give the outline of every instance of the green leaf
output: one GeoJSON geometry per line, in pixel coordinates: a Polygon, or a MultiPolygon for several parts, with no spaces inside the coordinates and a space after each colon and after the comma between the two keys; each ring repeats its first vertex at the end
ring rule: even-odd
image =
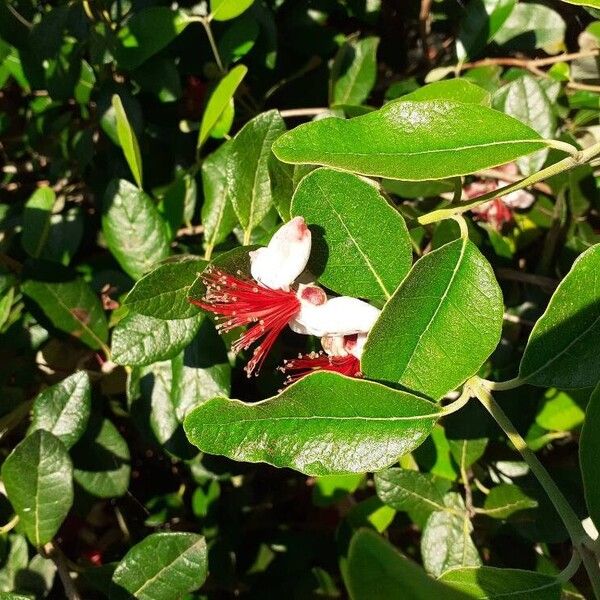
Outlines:
{"type": "Polygon", "coordinates": [[[238,61],[251,51],[254,46],[260,31],[259,25],[256,20],[250,13],[246,13],[241,19],[236,19],[232,25],[228,28],[220,38],[218,42],[218,47],[222,62],[227,67],[231,64],[238,61]]]}
{"type": "Polygon", "coordinates": [[[589,398],[589,390],[582,390],[578,392],[574,390],[567,392],[551,388],[544,393],[544,397],[545,401],[541,409],[536,416],[536,423],[541,427],[549,431],[570,431],[576,428],[584,422],[585,416],[585,403],[589,398]]]}
{"type": "Polygon", "coordinates": [[[597,466],[600,453],[600,383],[591,395],[586,411],[586,418],[582,429],[579,448],[580,463],[584,487],[586,502],[592,520],[597,527],[600,525],[600,484],[597,466]]]}
{"type": "Polygon", "coordinates": [[[121,100],[117,94],[112,95],[112,106],[115,112],[117,133],[119,141],[125,157],[137,184],[140,189],[142,188],[143,175],[141,154],[137,138],[133,129],[131,126],[121,100]]]}
{"type": "Polygon", "coordinates": [[[239,65],[234,68],[222,78],[212,92],[208,101],[202,117],[197,144],[197,148],[200,148],[205,142],[221,116],[229,104],[237,89],[247,73],[248,69],[243,65],[239,65]]]}
{"type": "Polygon", "coordinates": [[[561,583],[555,578],[545,574],[516,569],[507,569],[484,566],[482,567],[466,567],[453,569],[444,573],[438,580],[474,598],[489,599],[509,598],[516,600],[558,600],[561,596],[561,583]]]}
{"type": "MultiPolygon", "coordinates": [[[[518,119],[536,131],[545,139],[554,138],[556,130],[556,121],[552,106],[544,90],[535,78],[530,75],[526,74],[507,84],[499,93],[502,99],[501,106],[504,112],[518,119]]],[[[549,152],[545,150],[529,156],[519,158],[517,162],[521,173],[526,176],[537,172],[543,167],[549,152]]]]}
{"type": "Polygon", "coordinates": [[[42,252],[44,260],[56,262],[67,266],[71,261],[78,249],[82,240],[84,231],[84,225],[82,211],[79,207],[74,207],[61,214],[55,214],[50,217],[50,226],[47,239],[42,252]]]}
{"type": "Polygon", "coordinates": [[[39,258],[44,247],[47,241],[50,230],[50,221],[54,204],[56,200],[56,196],[54,190],[48,186],[37,188],[25,205],[23,216],[23,227],[21,239],[21,243],[25,251],[34,258],[39,258]]]}
{"type": "Polygon", "coordinates": [[[425,473],[397,468],[390,468],[375,474],[375,484],[378,497],[386,504],[399,511],[410,511],[415,510],[424,511],[428,514],[434,511],[445,510],[443,494],[435,484],[435,477],[429,473],[425,473]]]}
{"type": "Polygon", "coordinates": [[[466,13],[461,22],[457,42],[457,58],[462,62],[479,54],[492,39],[509,17],[516,4],[516,0],[472,0],[466,7],[466,13]]]}
{"type": "Polygon", "coordinates": [[[450,450],[453,458],[460,467],[467,469],[484,455],[488,440],[484,438],[477,439],[449,440],[450,450]]]}
{"type": "Polygon", "coordinates": [[[309,268],[322,284],[341,294],[364,297],[373,300],[387,300],[409,271],[412,263],[412,247],[404,219],[379,193],[374,184],[351,174],[327,169],[317,169],[305,177],[297,188],[292,201],[291,214],[303,216],[312,228],[312,250],[309,268]],[[370,218],[365,219],[366,208],[370,218]]]}
{"type": "Polygon", "coordinates": [[[265,462],[280,467],[290,467],[310,475],[376,471],[392,463],[401,455],[411,451],[420,444],[429,433],[439,415],[439,408],[427,401],[408,393],[394,390],[375,383],[323,372],[305,377],[273,398],[254,404],[220,398],[212,399],[189,413],[184,422],[184,427],[189,440],[204,452],[224,455],[235,460],[250,462],[265,462]]]}
{"type": "Polygon", "coordinates": [[[204,317],[198,310],[198,315],[184,319],[166,320],[133,313],[129,314],[118,323],[113,332],[112,343],[112,360],[118,365],[143,366],[155,362],[172,358],[188,345],[198,331],[204,317]]]}
{"type": "Polygon", "coordinates": [[[547,387],[553,386],[566,389],[589,387],[596,384],[600,370],[600,354],[598,350],[600,343],[600,278],[596,277],[600,269],[600,244],[596,244],[578,257],[570,271],[555,291],[546,310],[537,322],[530,335],[520,366],[519,378],[529,384],[547,387]]]}
{"type": "Polygon", "coordinates": [[[33,405],[33,416],[30,431],[43,429],[51,433],[61,440],[68,449],[81,437],[85,429],[91,412],[91,387],[89,377],[85,371],[79,371],[60,382],[44,390],[35,399],[33,405]]]}
{"type": "Polygon", "coordinates": [[[19,443],[3,463],[1,472],[4,485],[9,499],[20,519],[20,522],[32,544],[38,547],[50,541],[56,533],[70,509],[73,501],[73,467],[64,444],[52,434],[44,430],[37,430],[19,443]]]}
{"type": "Polygon", "coordinates": [[[360,40],[350,39],[341,47],[332,65],[331,80],[331,105],[360,105],[367,99],[376,81],[377,73],[377,66],[376,55],[379,42],[379,37],[368,37],[360,40]]]}
{"type": "Polygon", "coordinates": [[[434,399],[439,399],[476,373],[495,348],[500,338],[503,316],[502,294],[489,264],[473,243],[465,239],[459,239],[445,245],[420,259],[386,305],[369,336],[361,362],[362,370],[368,378],[397,383],[425,394],[434,399]]]}
{"type": "Polygon", "coordinates": [[[355,534],[350,542],[347,568],[345,572],[345,578],[351,600],[388,600],[401,597],[405,600],[429,600],[441,598],[448,600],[466,600],[472,597],[453,589],[427,576],[421,567],[401,554],[387,541],[372,531],[363,528],[355,534]]]}
{"type": "Polygon", "coordinates": [[[93,349],[97,350],[102,348],[108,337],[108,328],[105,315],[99,299],[87,283],[82,279],[78,278],[67,281],[57,282],[40,281],[31,279],[24,282],[21,287],[24,294],[32,299],[41,309],[55,327],[74,336],[93,349]]]}
{"type": "Polygon", "coordinates": [[[204,227],[204,240],[207,258],[211,256],[213,248],[218,244],[224,241],[233,230],[237,223],[237,219],[229,193],[231,182],[227,175],[227,163],[234,142],[231,140],[224,143],[204,160],[201,168],[204,197],[201,213],[201,220],[204,227]]]}
{"type": "Polygon", "coordinates": [[[129,182],[121,179],[111,181],[106,189],[102,222],[102,227],[107,244],[111,252],[126,273],[134,279],[139,279],[158,262],[170,255],[169,237],[166,225],[150,197],[129,182]]]}
{"type": "Polygon", "coordinates": [[[210,17],[217,21],[224,21],[233,19],[244,12],[253,4],[254,0],[210,0],[210,8],[211,10],[210,17]]]}
{"type": "Polygon", "coordinates": [[[133,77],[143,90],[153,94],[163,103],[173,102],[181,98],[182,94],[180,76],[174,61],[166,58],[158,58],[147,62],[135,71],[133,77]]]}
{"type": "Polygon", "coordinates": [[[498,31],[494,38],[496,43],[511,49],[531,50],[540,48],[551,54],[556,54],[563,49],[566,26],[564,21],[558,13],[542,4],[530,3],[518,3],[513,10],[509,17],[498,31]],[[527,35],[522,34],[527,31],[527,35]]]}
{"type": "Polygon", "coordinates": [[[506,519],[512,515],[521,511],[538,507],[538,502],[525,494],[518,486],[509,484],[500,484],[491,489],[484,502],[484,511],[487,516],[499,519],[506,519]]]}
{"type": "Polygon", "coordinates": [[[136,12],[118,32],[118,44],[114,51],[114,55],[120,68],[127,70],[133,70],[140,66],[149,58],[165,47],[182,32],[191,21],[183,13],[164,7],[159,6],[145,8],[136,12]]]}
{"type": "Polygon", "coordinates": [[[30,597],[19,596],[9,594],[8,590],[15,590],[17,577],[21,573],[27,568],[29,556],[27,540],[24,535],[16,534],[9,534],[6,539],[11,548],[7,548],[3,543],[3,564],[0,570],[0,600],[30,600],[30,597]]]}
{"type": "Polygon", "coordinates": [[[312,499],[313,504],[322,507],[337,503],[348,496],[350,494],[354,493],[365,480],[365,474],[351,474],[333,475],[317,477],[313,488],[312,499]]]}
{"type": "Polygon", "coordinates": [[[149,535],[130,549],[114,571],[109,597],[117,599],[134,597],[139,600],[170,600],[181,597],[201,587],[207,576],[208,569],[206,543],[204,537],[194,533],[175,532],[171,533],[156,533],[149,535]]]}
{"type": "Polygon", "coordinates": [[[135,313],[164,320],[187,319],[198,315],[198,309],[189,302],[188,298],[190,289],[199,274],[205,269],[207,262],[190,254],[173,258],[162,264],[139,280],[124,300],[124,304],[135,313]]]}
{"type": "Polygon", "coordinates": [[[268,165],[273,143],[285,130],[285,125],[278,111],[272,110],[261,114],[246,123],[236,135],[228,155],[227,166],[228,193],[247,240],[252,230],[256,228],[267,214],[273,205],[270,176],[268,165]]]}
{"type": "Polygon", "coordinates": [[[570,4],[590,7],[593,8],[600,9],[600,0],[561,0],[570,4]]]}
{"type": "Polygon", "coordinates": [[[450,491],[444,498],[446,510],[433,512],[428,519],[421,538],[421,553],[425,570],[432,575],[437,577],[449,569],[457,567],[472,566],[479,566],[481,562],[478,552],[470,536],[473,529],[461,495],[450,491]]]}
{"type": "Polygon", "coordinates": [[[476,85],[465,79],[459,78],[445,80],[434,82],[417,89],[412,92],[402,96],[399,100],[404,101],[447,100],[465,103],[480,104],[484,106],[490,106],[491,102],[491,94],[480,86],[476,85]]]}
{"type": "Polygon", "coordinates": [[[126,442],[111,421],[96,416],[82,438],[73,448],[72,453],[74,457],[74,479],[84,490],[96,497],[105,498],[119,497],[125,494],[128,488],[131,470],[130,463],[130,453],[126,442]]]}
{"type": "Polygon", "coordinates": [[[484,106],[441,100],[410,102],[401,99],[387,104],[381,109],[353,119],[326,118],[302,125],[283,135],[273,145],[273,151],[280,160],[291,163],[307,163],[328,166],[365,175],[407,180],[430,180],[469,174],[479,170],[499,165],[544,148],[546,144],[535,131],[511,117],[484,106]]]}

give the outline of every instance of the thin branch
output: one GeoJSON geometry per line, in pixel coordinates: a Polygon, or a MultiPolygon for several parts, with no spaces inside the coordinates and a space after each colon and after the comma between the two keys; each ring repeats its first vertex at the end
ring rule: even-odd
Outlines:
{"type": "Polygon", "coordinates": [[[543,288],[552,293],[558,285],[559,281],[548,277],[524,272],[509,268],[499,268],[496,272],[498,278],[508,280],[516,281],[537,286],[543,288]]]}
{"type": "MultiPolygon", "coordinates": [[[[515,183],[523,179],[518,175],[509,174],[497,169],[485,169],[475,173],[475,175],[479,177],[504,181],[511,183],[515,183]]],[[[552,196],[553,192],[550,186],[545,183],[539,182],[534,184],[530,187],[548,195],[552,196]]]]}
{"type": "Polygon", "coordinates": [[[428,39],[430,32],[430,15],[432,0],[421,0],[421,3],[419,17],[419,32],[422,46],[423,54],[426,63],[430,64],[431,60],[429,43],[428,39]]]}
{"type": "Polygon", "coordinates": [[[75,586],[70,574],[66,558],[58,546],[56,546],[53,542],[49,542],[43,546],[43,552],[47,558],[51,559],[55,563],[60,578],[64,588],[65,594],[68,600],[81,600],[81,597],[75,586]]]}
{"type": "Polygon", "coordinates": [[[315,116],[323,113],[329,111],[329,109],[325,107],[319,107],[315,108],[307,108],[287,109],[280,111],[281,118],[288,118],[310,116],[315,116]]]}

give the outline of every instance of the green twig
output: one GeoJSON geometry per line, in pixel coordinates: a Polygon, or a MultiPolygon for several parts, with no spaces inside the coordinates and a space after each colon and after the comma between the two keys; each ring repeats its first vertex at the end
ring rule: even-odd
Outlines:
{"type": "Polygon", "coordinates": [[[536,173],[517,182],[492,191],[477,197],[471,200],[452,207],[433,211],[418,218],[418,222],[423,225],[432,223],[461,214],[494,198],[499,197],[520,189],[527,187],[563,172],[574,168],[588,162],[600,154],[600,143],[597,143],[566,158],[536,173]]]}
{"type": "Polygon", "coordinates": [[[472,378],[467,385],[501,428],[515,448],[519,452],[546,493],[565,526],[575,549],[581,556],[589,576],[595,596],[600,599],[600,569],[597,558],[588,548],[589,536],[585,531],[580,520],[550,475],[501,408],[494,399],[484,381],[478,378],[472,378]]]}

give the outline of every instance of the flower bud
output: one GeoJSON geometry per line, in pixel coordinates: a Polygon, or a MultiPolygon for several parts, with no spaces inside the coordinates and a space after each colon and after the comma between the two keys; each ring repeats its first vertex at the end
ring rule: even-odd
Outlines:
{"type": "Polygon", "coordinates": [[[311,233],[302,217],[295,217],[283,226],[275,233],[267,246],[250,253],[252,277],[261,284],[271,289],[289,290],[290,286],[306,267],[311,249],[311,233]]]}

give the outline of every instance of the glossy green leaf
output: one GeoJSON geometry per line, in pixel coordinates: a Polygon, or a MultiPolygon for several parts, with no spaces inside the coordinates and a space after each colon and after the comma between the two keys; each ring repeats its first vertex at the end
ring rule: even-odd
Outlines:
{"type": "Polygon", "coordinates": [[[118,565],[113,575],[110,599],[133,598],[140,600],[169,600],[180,598],[197,589],[204,583],[208,571],[206,543],[204,537],[194,533],[178,532],[168,532],[149,535],[130,549],[118,565]]]}
{"type": "Polygon", "coordinates": [[[74,207],[61,214],[55,214],[50,217],[50,225],[47,238],[41,255],[43,259],[59,263],[65,266],[69,265],[73,257],[79,248],[83,237],[84,229],[84,220],[82,210],[78,207],[74,207]]]}
{"type": "Polygon", "coordinates": [[[483,566],[481,567],[466,567],[453,569],[446,572],[440,577],[440,581],[466,594],[470,597],[490,600],[504,598],[510,598],[514,600],[559,600],[561,596],[561,582],[555,578],[545,574],[517,569],[508,569],[483,566]]]}
{"type": "Polygon", "coordinates": [[[303,179],[293,195],[291,214],[304,216],[312,231],[312,249],[309,270],[316,275],[322,284],[341,294],[362,297],[374,300],[387,300],[407,274],[412,264],[412,247],[404,219],[379,193],[375,185],[352,174],[326,169],[316,169],[303,179]],[[369,218],[365,220],[365,211],[368,211],[369,218]]]}
{"type": "Polygon", "coordinates": [[[480,104],[486,106],[490,106],[491,102],[491,94],[486,90],[479,86],[474,84],[467,80],[462,78],[457,78],[430,83],[411,92],[403,96],[398,100],[405,101],[446,100],[467,103],[480,104]]]}
{"type": "Polygon", "coordinates": [[[578,257],[570,271],[555,291],[546,310],[537,322],[530,335],[520,366],[519,377],[528,383],[541,386],[555,386],[561,388],[576,388],[589,387],[596,384],[600,370],[600,355],[597,351],[600,343],[600,278],[596,277],[600,269],[600,244],[596,244],[578,257]]]}
{"type": "Polygon", "coordinates": [[[244,12],[253,4],[254,0],[210,0],[211,17],[217,21],[224,21],[233,19],[244,12]]]}
{"type": "Polygon", "coordinates": [[[91,387],[89,377],[85,371],[77,371],[77,372],[58,383],[42,391],[34,400],[32,421],[30,431],[43,429],[51,433],[61,440],[68,449],[81,437],[85,429],[91,412],[91,387]]]}
{"type": "Polygon", "coordinates": [[[30,597],[18,596],[14,594],[10,594],[7,590],[15,589],[16,585],[17,576],[25,570],[28,566],[29,552],[27,540],[24,535],[18,534],[9,534],[6,538],[6,542],[3,546],[4,554],[3,566],[0,570],[0,600],[30,600],[30,597]]]}
{"type": "Polygon", "coordinates": [[[598,458],[600,451],[600,383],[591,395],[586,411],[586,416],[581,434],[579,450],[580,463],[584,487],[586,502],[591,518],[597,527],[600,523],[600,482],[598,478],[598,458]]]}
{"type": "Polygon", "coordinates": [[[330,105],[360,105],[367,99],[376,81],[377,71],[376,53],[380,38],[374,37],[368,37],[360,40],[350,39],[341,47],[332,65],[331,84],[332,91],[330,105]]]}
{"type": "Polygon", "coordinates": [[[333,475],[317,477],[315,481],[315,487],[313,488],[312,501],[317,506],[328,506],[336,503],[340,501],[356,491],[365,481],[365,475],[358,473],[356,474],[351,474],[333,475]]]}
{"type": "Polygon", "coordinates": [[[142,188],[143,175],[141,154],[137,138],[133,129],[129,121],[121,100],[117,94],[112,95],[112,105],[115,112],[116,120],[116,128],[119,141],[125,157],[136,182],[139,188],[142,188]]]}
{"type": "Polygon", "coordinates": [[[181,98],[182,93],[180,77],[177,67],[173,61],[166,58],[156,58],[147,62],[135,71],[133,75],[136,81],[144,91],[154,94],[160,102],[165,103],[173,102],[181,98]]]}
{"type": "Polygon", "coordinates": [[[485,514],[493,518],[501,519],[505,519],[518,512],[529,509],[536,508],[538,504],[537,501],[527,496],[517,485],[505,484],[501,484],[492,488],[489,494],[485,497],[484,508],[485,514]]]}
{"type": "Polygon", "coordinates": [[[234,142],[230,140],[224,143],[204,160],[201,168],[204,197],[201,213],[201,218],[204,229],[204,240],[207,258],[211,256],[212,250],[216,245],[224,241],[233,230],[237,223],[237,219],[229,192],[231,183],[227,175],[227,162],[234,142]]]}
{"type": "Polygon", "coordinates": [[[445,510],[443,494],[435,484],[435,477],[429,473],[424,473],[398,468],[390,468],[375,474],[375,480],[377,495],[384,503],[400,511],[420,510],[429,513],[436,511],[445,510]]]}
{"type": "MultiPolygon", "coordinates": [[[[518,119],[536,131],[545,139],[550,139],[555,136],[556,126],[556,121],[553,108],[544,90],[535,78],[530,75],[526,74],[509,83],[499,92],[502,98],[501,105],[504,112],[518,119]]],[[[549,151],[545,150],[526,157],[522,157],[517,160],[520,172],[524,175],[530,175],[539,171],[543,167],[549,151]]]]}
{"type": "Polygon", "coordinates": [[[367,381],[347,378],[333,373],[322,372],[305,377],[273,398],[254,404],[245,404],[239,401],[216,398],[190,412],[183,425],[189,440],[204,452],[225,455],[232,459],[250,462],[265,462],[281,467],[290,467],[310,475],[375,471],[391,464],[401,455],[411,451],[428,435],[439,415],[439,408],[423,399],[367,381]]]}
{"type": "Polygon", "coordinates": [[[369,336],[361,362],[363,371],[367,377],[382,381],[393,382],[421,392],[434,399],[439,399],[476,373],[494,349],[500,338],[503,314],[502,294],[490,265],[471,241],[459,239],[445,245],[420,259],[386,305],[369,336]]]}
{"type": "Polygon", "coordinates": [[[411,102],[400,99],[364,116],[349,119],[327,118],[302,125],[283,135],[273,145],[273,152],[283,162],[316,164],[338,168],[365,175],[407,180],[432,180],[473,173],[478,170],[502,164],[546,147],[535,131],[511,117],[484,106],[441,100],[411,102]]]}
{"type": "Polygon", "coordinates": [[[386,540],[372,531],[365,529],[357,531],[350,543],[348,558],[348,567],[345,573],[346,584],[352,600],[388,600],[401,597],[405,600],[429,600],[440,598],[447,600],[467,600],[470,596],[447,586],[428,576],[419,565],[402,555],[386,540]]]}
{"type": "Polygon", "coordinates": [[[21,243],[25,251],[31,256],[35,258],[39,258],[46,243],[50,230],[50,221],[54,204],[56,200],[56,196],[54,190],[48,186],[37,188],[25,205],[23,213],[23,228],[22,232],[21,243]]]}
{"type": "Polygon", "coordinates": [[[460,25],[457,42],[457,58],[462,62],[479,54],[491,40],[509,17],[516,4],[516,0],[472,0],[465,8],[465,13],[460,25]]]}
{"type": "Polygon", "coordinates": [[[458,493],[450,492],[443,498],[447,510],[433,512],[428,519],[421,538],[421,553],[425,570],[430,574],[437,577],[449,569],[467,566],[479,566],[482,562],[470,535],[473,529],[462,498],[458,493]]]}
{"type": "Polygon", "coordinates": [[[139,280],[124,300],[124,304],[134,312],[143,315],[165,320],[182,319],[188,319],[198,314],[198,309],[189,302],[188,297],[190,288],[198,276],[206,267],[206,261],[191,255],[184,255],[170,260],[162,264],[139,280]]]}
{"type": "Polygon", "coordinates": [[[135,313],[129,314],[119,322],[113,331],[112,344],[112,359],[116,364],[135,366],[147,365],[157,361],[171,359],[190,343],[200,327],[203,317],[198,310],[198,315],[183,319],[165,320],[135,313]]]}
{"type": "Polygon", "coordinates": [[[129,71],[135,69],[166,46],[181,33],[191,21],[182,13],[163,6],[146,7],[135,13],[119,31],[117,35],[118,43],[114,53],[118,66],[129,71]]]}
{"type": "Polygon", "coordinates": [[[60,440],[46,430],[38,430],[21,441],[3,463],[1,472],[4,485],[9,499],[14,508],[29,539],[33,545],[40,546],[50,541],[56,533],[70,509],[73,501],[73,467],[66,448],[60,440]]]}
{"type": "Polygon", "coordinates": [[[600,9],[600,0],[561,0],[570,4],[571,4],[590,7],[593,8],[600,9]]]}
{"type": "Polygon", "coordinates": [[[84,280],[79,278],[60,282],[52,282],[29,279],[22,284],[22,292],[37,304],[55,327],[74,336],[93,349],[97,350],[101,348],[108,338],[108,326],[102,306],[98,297],[84,280]]]}
{"type": "Polygon", "coordinates": [[[118,497],[124,495],[128,489],[131,470],[130,463],[130,453],[126,442],[112,422],[107,419],[93,418],[92,423],[83,436],[73,448],[72,452],[74,459],[74,480],[91,495],[102,498],[118,497]]]}
{"type": "Polygon", "coordinates": [[[566,27],[564,20],[557,12],[541,4],[531,3],[518,3],[502,26],[495,35],[494,40],[497,44],[504,45],[508,48],[526,50],[530,51],[535,48],[540,48],[551,54],[555,54],[561,51],[564,46],[564,39],[566,27]],[[527,35],[522,34],[527,31],[527,35]]]}
{"type": "Polygon", "coordinates": [[[227,67],[231,64],[238,61],[251,51],[254,46],[260,31],[259,25],[251,13],[246,13],[243,17],[234,21],[219,39],[218,44],[219,53],[224,66],[227,67]]]}
{"type": "Polygon", "coordinates": [[[449,440],[449,445],[452,456],[459,467],[461,467],[466,470],[484,455],[488,440],[484,438],[477,439],[449,440]]]}
{"type": "Polygon", "coordinates": [[[112,180],[106,191],[102,221],[102,227],[108,247],[125,272],[135,279],[139,279],[158,262],[170,255],[169,237],[166,225],[151,198],[126,180],[112,180]]]}
{"type": "Polygon", "coordinates": [[[295,176],[295,169],[294,165],[284,163],[280,161],[271,153],[269,164],[269,170],[271,178],[271,188],[273,200],[275,207],[281,218],[285,222],[291,219],[291,204],[294,190],[297,184],[294,180],[295,176]]]}
{"type": "Polygon", "coordinates": [[[272,110],[261,114],[246,123],[235,137],[228,156],[227,165],[228,193],[241,226],[247,236],[257,227],[273,206],[270,176],[268,166],[273,143],[285,130],[285,125],[278,111],[272,110]]]}
{"type": "Polygon", "coordinates": [[[225,110],[228,106],[236,91],[246,74],[248,69],[243,65],[238,65],[225,75],[213,90],[207,103],[202,117],[197,144],[198,149],[202,146],[208,138],[212,130],[225,110]]]}

